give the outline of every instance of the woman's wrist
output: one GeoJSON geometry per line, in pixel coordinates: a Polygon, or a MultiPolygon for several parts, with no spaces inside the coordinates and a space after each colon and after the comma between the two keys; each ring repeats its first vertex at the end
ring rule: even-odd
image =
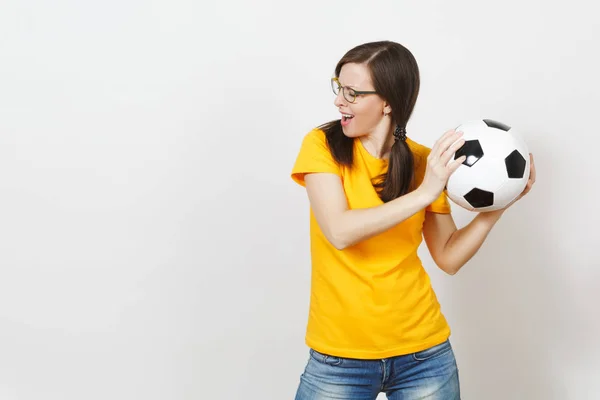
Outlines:
{"type": "Polygon", "coordinates": [[[484,212],[480,212],[477,217],[477,218],[485,221],[489,223],[495,224],[502,216],[505,210],[506,209],[501,209],[497,210],[484,212]]]}
{"type": "Polygon", "coordinates": [[[417,197],[419,202],[423,204],[423,208],[428,206],[436,200],[438,196],[434,196],[429,193],[420,186],[414,191],[416,196],[417,197]]]}

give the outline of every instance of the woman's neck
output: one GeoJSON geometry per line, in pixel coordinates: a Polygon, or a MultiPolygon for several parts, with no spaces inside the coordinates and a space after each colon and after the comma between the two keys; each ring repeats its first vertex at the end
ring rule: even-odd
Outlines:
{"type": "Polygon", "coordinates": [[[384,159],[389,158],[391,148],[394,143],[394,137],[389,127],[388,129],[379,129],[369,134],[364,135],[359,138],[362,143],[364,148],[372,155],[377,158],[384,159]],[[386,130],[388,130],[387,134],[386,130]]]}

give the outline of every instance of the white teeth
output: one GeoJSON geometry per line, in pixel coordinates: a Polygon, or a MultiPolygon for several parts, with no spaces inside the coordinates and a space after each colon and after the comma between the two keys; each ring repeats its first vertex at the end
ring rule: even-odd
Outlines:
{"type": "Polygon", "coordinates": [[[350,118],[352,117],[352,115],[346,114],[342,114],[343,117],[350,118]]]}

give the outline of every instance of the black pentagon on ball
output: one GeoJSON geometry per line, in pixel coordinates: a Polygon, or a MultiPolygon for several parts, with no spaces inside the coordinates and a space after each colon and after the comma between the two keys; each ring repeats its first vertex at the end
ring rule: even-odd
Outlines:
{"type": "Polygon", "coordinates": [[[476,188],[474,188],[465,195],[464,197],[471,206],[475,208],[480,208],[485,207],[492,206],[494,202],[494,194],[491,192],[476,188]]]}
{"type": "Polygon", "coordinates": [[[465,155],[466,157],[465,161],[461,164],[471,167],[480,159],[483,157],[484,153],[479,141],[477,140],[468,140],[470,141],[465,141],[464,145],[456,151],[454,158],[455,160],[465,155]]]}
{"type": "Polygon", "coordinates": [[[505,158],[505,162],[508,175],[509,178],[520,179],[524,177],[526,162],[525,158],[515,149],[510,155],[505,158]]]}
{"type": "Polygon", "coordinates": [[[512,128],[511,127],[507,125],[500,122],[489,119],[483,119],[483,122],[489,127],[496,128],[504,131],[508,131],[512,128]]]}

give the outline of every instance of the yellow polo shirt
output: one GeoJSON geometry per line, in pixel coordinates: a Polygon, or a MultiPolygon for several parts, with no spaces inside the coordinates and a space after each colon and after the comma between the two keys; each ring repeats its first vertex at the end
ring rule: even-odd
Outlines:
{"type": "MultiPolygon", "coordinates": [[[[311,209],[310,216],[310,236],[312,269],[310,303],[306,336],[306,344],[317,351],[340,357],[369,359],[384,358],[420,351],[445,341],[450,336],[450,330],[417,252],[422,240],[422,228],[426,212],[449,213],[451,209],[446,194],[442,193],[438,199],[426,208],[389,230],[342,250],[337,250],[323,234],[311,209]]],[[[330,154],[323,130],[315,129],[305,136],[291,174],[293,180],[303,186],[305,173],[332,173],[340,176],[350,209],[374,207],[383,204],[372,184],[372,179],[387,170],[387,160],[377,158],[368,153],[358,138],[354,140],[354,162],[352,170],[338,165],[330,154]]],[[[429,149],[407,138],[408,144],[415,158],[415,179],[419,184],[424,176],[429,149]]]]}

